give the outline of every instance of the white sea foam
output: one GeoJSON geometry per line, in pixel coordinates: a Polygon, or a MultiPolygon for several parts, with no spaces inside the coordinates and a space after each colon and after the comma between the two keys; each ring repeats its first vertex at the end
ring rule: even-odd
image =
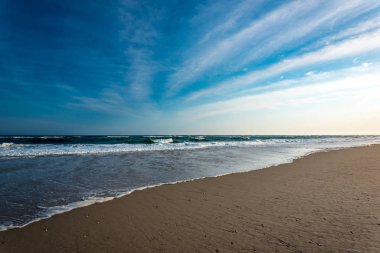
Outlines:
{"type": "MultiPolygon", "coordinates": [[[[132,152],[150,151],[171,150],[182,150],[199,149],[211,147],[231,147],[244,146],[263,145],[262,142],[255,141],[247,142],[243,141],[235,142],[210,142],[196,143],[192,142],[178,143],[173,143],[173,138],[167,139],[156,139],[154,144],[57,144],[41,144],[35,145],[15,144],[10,146],[7,144],[1,146],[0,151],[0,157],[14,157],[29,156],[27,157],[50,155],[69,155],[102,154],[109,153],[132,152]]],[[[271,145],[269,140],[266,144],[271,145]]]]}
{"type": "Polygon", "coordinates": [[[30,136],[1,136],[1,138],[6,139],[31,139],[36,137],[30,136]]]}
{"type": "Polygon", "coordinates": [[[37,138],[41,139],[57,139],[64,138],[64,136],[42,136],[37,138]]]}
{"type": "Polygon", "coordinates": [[[197,140],[201,141],[199,140],[205,140],[205,137],[203,136],[193,136],[192,139],[197,140]]]}
{"type": "Polygon", "coordinates": [[[13,145],[15,144],[11,142],[8,143],[2,143],[0,146],[0,147],[4,148],[8,148],[12,146],[13,145]]]}
{"type": "Polygon", "coordinates": [[[90,198],[80,201],[71,203],[67,205],[56,206],[50,207],[38,207],[41,209],[45,209],[45,211],[41,213],[39,218],[34,219],[31,221],[22,225],[17,226],[15,225],[0,225],[0,231],[2,231],[14,228],[21,228],[38,221],[44,219],[49,218],[57,214],[63,213],[81,207],[89,206],[90,205],[107,201],[114,199],[116,197],[90,197],[90,198]]]}
{"type": "Polygon", "coordinates": [[[147,135],[142,137],[153,138],[164,138],[169,136],[161,135],[147,135]]]}
{"type": "Polygon", "coordinates": [[[173,139],[171,138],[163,138],[161,139],[153,139],[152,141],[155,143],[162,144],[166,144],[173,143],[173,139]]]}
{"type": "Polygon", "coordinates": [[[365,136],[360,138],[354,137],[347,137],[315,138],[286,138],[288,139],[281,138],[261,139],[242,141],[225,141],[203,142],[195,142],[173,143],[173,138],[164,138],[152,139],[153,144],[16,144],[9,142],[0,143],[0,157],[30,157],[50,155],[80,155],[103,154],[111,153],[134,152],[150,151],[171,150],[185,150],[200,149],[218,147],[239,147],[256,146],[291,145],[295,146],[300,145],[311,145],[319,148],[342,147],[346,147],[372,144],[376,143],[380,143],[380,136],[365,136]]]}

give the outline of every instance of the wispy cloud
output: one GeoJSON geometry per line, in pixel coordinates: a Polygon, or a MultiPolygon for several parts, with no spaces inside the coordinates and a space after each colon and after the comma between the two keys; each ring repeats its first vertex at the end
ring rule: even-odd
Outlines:
{"type": "Polygon", "coordinates": [[[129,96],[134,99],[140,101],[148,100],[151,93],[151,86],[154,74],[158,70],[154,62],[150,59],[151,51],[144,49],[136,49],[132,48],[128,50],[127,54],[130,58],[130,64],[126,79],[129,96]]]}
{"type": "MultiPolygon", "coordinates": [[[[169,78],[168,89],[168,94],[174,94],[184,86],[190,82],[197,78],[210,68],[221,63],[236,52],[241,50],[245,43],[249,42],[253,37],[261,31],[267,30],[269,26],[275,24],[280,17],[289,16],[295,13],[295,11],[308,5],[302,4],[299,2],[294,2],[278,9],[265,16],[264,18],[253,22],[247,26],[232,35],[227,37],[216,43],[212,47],[200,48],[194,57],[184,62],[184,64],[169,78]]],[[[237,15],[243,15],[239,11],[237,15]]]]}
{"type": "Polygon", "coordinates": [[[380,29],[380,15],[369,15],[369,17],[365,17],[362,21],[355,22],[347,28],[333,34],[325,37],[305,48],[306,50],[310,50],[317,49],[324,46],[340,42],[341,41],[354,38],[364,34],[373,32],[380,29]]]}
{"type": "MultiPolygon", "coordinates": [[[[217,67],[221,70],[235,71],[240,69],[252,61],[266,56],[275,52],[274,50],[285,49],[288,44],[297,41],[299,45],[302,41],[301,39],[309,35],[317,29],[332,27],[340,21],[354,18],[380,5],[379,3],[355,0],[350,2],[336,1],[323,2],[319,1],[293,1],[283,5],[267,14],[261,18],[244,25],[229,36],[223,38],[216,42],[211,46],[201,46],[194,50],[194,56],[187,60],[169,77],[168,86],[168,94],[171,95],[175,94],[184,87],[195,81],[206,72],[217,67]]],[[[226,23],[216,24],[215,29],[206,34],[202,40],[208,39],[220,29],[224,29],[235,22],[240,16],[250,11],[250,9],[239,6],[231,12],[236,15],[229,18],[226,23]]]]}
{"type": "Polygon", "coordinates": [[[245,95],[219,102],[205,104],[189,109],[182,113],[191,118],[201,119],[234,113],[238,113],[266,109],[272,109],[295,106],[299,108],[308,104],[320,104],[326,100],[337,99],[344,97],[351,102],[346,106],[349,107],[361,104],[364,110],[380,110],[380,105],[376,102],[380,97],[380,87],[378,83],[380,79],[380,75],[374,67],[371,71],[366,71],[362,68],[344,70],[340,73],[329,73],[323,76],[311,79],[310,78],[297,80],[280,82],[272,85],[272,89],[269,88],[263,92],[258,89],[253,89],[249,92],[260,92],[257,94],[249,95],[245,95]],[[344,74],[350,73],[351,77],[345,77],[344,74]],[[362,105],[365,98],[366,107],[362,105]],[[366,105],[371,104],[371,108],[366,105]]]}
{"type": "MultiPolygon", "coordinates": [[[[258,34],[254,46],[247,50],[244,50],[244,56],[243,54],[239,60],[239,64],[234,68],[240,68],[253,61],[277,53],[281,48],[282,50],[301,45],[304,43],[305,38],[310,39],[317,37],[324,30],[328,31],[343,21],[347,21],[348,17],[352,20],[377,6],[375,4],[369,2],[365,3],[362,1],[351,1],[344,4],[340,1],[330,1],[323,4],[315,2],[306,9],[296,11],[291,17],[285,16],[276,21],[276,25],[268,28],[269,33],[264,37],[258,34]]],[[[358,30],[364,28],[364,24],[362,27],[357,27],[348,31],[346,35],[352,34],[354,32],[358,35],[358,30]]],[[[334,38],[335,42],[339,38],[334,38]]],[[[332,37],[329,44],[333,41],[332,37]]]]}
{"type": "Polygon", "coordinates": [[[99,95],[93,96],[86,96],[76,95],[71,97],[72,101],[65,104],[65,108],[76,109],[84,109],[92,111],[105,113],[114,115],[127,116],[135,116],[130,106],[125,99],[121,94],[123,94],[122,87],[112,86],[114,87],[107,88],[101,91],[99,95]]]}
{"type": "Polygon", "coordinates": [[[122,39],[126,45],[125,54],[128,64],[128,70],[126,74],[126,85],[127,95],[130,99],[134,99],[138,101],[149,101],[149,96],[151,93],[151,86],[154,75],[157,71],[155,65],[155,61],[152,57],[153,53],[153,49],[161,35],[157,28],[158,24],[162,18],[163,14],[160,8],[146,1],[124,1],[122,6],[119,11],[120,13],[120,17],[123,28],[120,33],[122,39]]]}
{"type": "Polygon", "coordinates": [[[150,110],[155,111],[154,106],[150,98],[154,76],[157,71],[155,60],[152,58],[154,49],[157,44],[157,41],[161,36],[157,26],[162,17],[162,12],[160,8],[146,1],[121,1],[118,11],[118,22],[120,26],[119,33],[120,48],[118,48],[123,54],[125,59],[121,60],[120,68],[122,72],[123,79],[108,85],[95,94],[89,95],[81,95],[81,93],[71,96],[72,101],[65,105],[69,108],[82,109],[115,115],[137,117],[144,114],[144,110],[148,111],[150,110]],[[135,113],[137,106],[139,109],[140,113],[135,113]]]}
{"type": "Polygon", "coordinates": [[[380,49],[380,30],[372,33],[366,34],[354,39],[347,40],[335,45],[330,45],[313,52],[304,54],[300,56],[287,59],[262,70],[254,71],[238,77],[218,83],[213,87],[196,92],[189,96],[188,100],[196,99],[203,96],[207,96],[232,89],[239,89],[249,85],[253,85],[257,82],[301,67],[303,68],[310,65],[318,63],[331,61],[348,57],[354,57],[358,55],[380,49]]]}
{"type": "Polygon", "coordinates": [[[155,44],[158,37],[160,37],[160,33],[156,28],[157,24],[160,20],[162,15],[162,10],[154,4],[150,3],[146,1],[127,0],[123,0],[121,5],[119,9],[119,17],[122,27],[120,31],[120,35],[122,39],[133,45],[146,46],[150,46],[155,44]]]}
{"type": "Polygon", "coordinates": [[[227,33],[232,31],[236,29],[236,27],[241,19],[246,18],[247,14],[254,12],[254,10],[259,8],[263,3],[262,1],[252,0],[247,0],[245,1],[229,1],[228,3],[224,2],[212,1],[205,6],[202,6],[200,13],[192,19],[193,23],[197,26],[201,25],[205,23],[209,23],[207,27],[207,32],[201,35],[200,39],[196,42],[196,46],[200,46],[205,43],[209,42],[213,42],[217,39],[223,38],[227,33]],[[210,21],[209,17],[211,16],[216,17],[210,21]],[[226,8],[230,9],[226,12],[226,8]]]}

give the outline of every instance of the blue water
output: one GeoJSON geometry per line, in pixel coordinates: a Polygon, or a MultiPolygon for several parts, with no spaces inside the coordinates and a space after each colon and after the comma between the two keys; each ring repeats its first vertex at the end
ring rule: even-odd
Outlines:
{"type": "Polygon", "coordinates": [[[374,144],[380,142],[380,136],[0,136],[0,229],[22,226],[36,220],[78,207],[119,196],[144,187],[193,179],[264,168],[272,165],[290,162],[294,159],[316,151],[374,144]]]}

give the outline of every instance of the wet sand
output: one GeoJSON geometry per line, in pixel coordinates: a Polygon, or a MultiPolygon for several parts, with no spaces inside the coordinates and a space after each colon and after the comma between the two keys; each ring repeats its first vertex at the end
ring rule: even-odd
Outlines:
{"type": "Polygon", "coordinates": [[[135,192],[127,196],[107,202],[77,209],[29,225],[23,228],[0,232],[0,252],[380,252],[380,144],[368,147],[354,148],[313,154],[297,160],[292,163],[250,172],[233,174],[215,178],[209,178],[171,185],[162,186],[135,192]]]}

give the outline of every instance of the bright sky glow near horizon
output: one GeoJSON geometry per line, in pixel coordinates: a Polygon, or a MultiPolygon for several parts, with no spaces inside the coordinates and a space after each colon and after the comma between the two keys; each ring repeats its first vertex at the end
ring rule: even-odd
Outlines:
{"type": "Polygon", "coordinates": [[[2,0],[0,6],[0,134],[238,134],[380,134],[380,0],[350,0],[266,1],[262,0],[196,1],[179,1],[163,0],[157,1],[101,0],[69,1],[47,0],[40,1],[18,0],[2,0]]]}

